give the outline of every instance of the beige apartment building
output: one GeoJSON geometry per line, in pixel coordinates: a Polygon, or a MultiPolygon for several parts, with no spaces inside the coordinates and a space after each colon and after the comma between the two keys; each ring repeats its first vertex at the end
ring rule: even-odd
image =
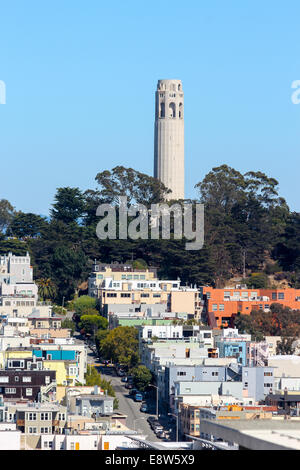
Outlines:
{"type": "Polygon", "coordinates": [[[113,282],[122,281],[144,281],[157,280],[157,268],[135,269],[130,265],[118,263],[106,264],[96,264],[95,262],[92,272],[89,277],[88,282],[88,292],[90,296],[98,298],[99,296],[99,291],[103,286],[113,282]]]}
{"type": "Polygon", "coordinates": [[[168,312],[184,313],[188,313],[190,317],[200,319],[203,308],[198,289],[194,287],[180,286],[180,279],[174,280],[159,280],[157,277],[157,268],[139,269],[133,269],[131,265],[114,263],[110,265],[94,265],[94,269],[89,278],[89,295],[98,299],[102,310],[104,311],[106,306],[110,304],[129,305],[145,304],[150,305],[161,304],[166,305],[168,312]]]}
{"type": "Polygon", "coordinates": [[[103,310],[107,304],[146,304],[150,306],[156,304],[166,304],[168,312],[186,313],[192,318],[201,318],[202,307],[198,305],[198,293],[197,289],[181,288],[178,284],[174,284],[174,281],[157,281],[157,285],[151,287],[151,282],[149,286],[142,287],[140,286],[134,286],[130,283],[124,282],[120,288],[102,288],[98,290],[100,305],[103,310]]]}

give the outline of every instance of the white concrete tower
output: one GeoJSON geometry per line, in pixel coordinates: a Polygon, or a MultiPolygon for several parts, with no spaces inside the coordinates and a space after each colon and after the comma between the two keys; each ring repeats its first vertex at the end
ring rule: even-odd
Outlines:
{"type": "Polygon", "coordinates": [[[167,197],[168,200],[173,199],[184,199],[184,97],[181,80],[159,80],[156,92],[155,121],[154,156],[154,177],[159,179],[164,185],[173,191],[167,197]]]}

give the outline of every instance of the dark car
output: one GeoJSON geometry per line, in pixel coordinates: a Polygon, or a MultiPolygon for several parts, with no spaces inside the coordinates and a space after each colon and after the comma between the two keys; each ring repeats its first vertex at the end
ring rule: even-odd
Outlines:
{"type": "Polygon", "coordinates": [[[151,423],[157,420],[156,419],[154,416],[149,416],[147,419],[148,422],[151,423]]]}

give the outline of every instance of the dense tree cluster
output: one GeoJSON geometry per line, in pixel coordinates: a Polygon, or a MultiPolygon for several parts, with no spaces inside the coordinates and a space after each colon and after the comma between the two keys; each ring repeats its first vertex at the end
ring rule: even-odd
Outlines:
{"type": "Polygon", "coordinates": [[[281,336],[285,338],[295,338],[300,336],[300,310],[292,310],[279,304],[273,303],[270,308],[270,312],[265,312],[262,310],[253,310],[250,315],[246,315],[238,314],[234,320],[234,326],[241,332],[250,334],[256,340],[263,340],[264,336],[281,336]]]}
{"type": "MultiPolygon", "coordinates": [[[[246,277],[245,282],[250,286],[265,286],[268,280],[263,274],[270,259],[276,264],[278,277],[281,270],[286,273],[291,286],[300,286],[300,214],[290,212],[285,200],[278,195],[278,182],[260,172],[250,172],[243,174],[233,168],[223,165],[211,170],[196,186],[198,197],[194,202],[204,203],[205,223],[204,247],[200,250],[186,251],[184,239],[154,239],[99,240],[96,235],[96,228],[99,218],[95,212],[101,202],[118,206],[118,197],[127,195],[128,204],[141,203],[149,208],[152,203],[163,202],[169,190],[156,179],[132,169],[119,166],[110,171],[104,171],[96,175],[97,189],[82,191],[76,187],[58,188],[48,217],[16,211],[6,199],[0,200],[0,253],[11,251],[20,255],[28,250],[32,258],[35,277],[38,281],[41,298],[60,304],[86,292],[86,281],[94,260],[108,263],[113,261],[126,262],[131,261],[158,267],[160,278],[179,278],[184,283],[222,287],[230,277],[246,277]],[[259,273],[256,277],[251,273],[259,273]]],[[[169,201],[170,205],[177,201],[169,201]]]]}

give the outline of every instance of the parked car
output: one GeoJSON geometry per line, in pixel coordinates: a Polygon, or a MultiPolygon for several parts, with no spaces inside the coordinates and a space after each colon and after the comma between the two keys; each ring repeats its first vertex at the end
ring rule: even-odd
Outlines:
{"type": "Polygon", "coordinates": [[[162,432],[164,431],[164,429],[162,425],[157,425],[155,426],[154,426],[153,430],[156,435],[157,435],[162,432]]]}
{"type": "Polygon", "coordinates": [[[135,395],[138,391],[137,389],[133,388],[134,387],[130,384],[128,384],[130,388],[130,390],[129,395],[134,396],[135,396],[135,395]]]}
{"type": "Polygon", "coordinates": [[[162,430],[163,428],[159,422],[160,421],[154,420],[156,421],[152,421],[150,424],[150,425],[154,432],[155,432],[155,428],[156,429],[162,430]]]}
{"type": "Polygon", "coordinates": [[[154,416],[149,416],[147,419],[147,420],[149,424],[157,420],[156,419],[154,416]]]}
{"type": "Polygon", "coordinates": [[[147,412],[148,410],[148,406],[146,404],[142,404],[141,408],[140,409],[141,412],[147,412]]]}
{"type": "Polygon", "coordinates": [[[126,383],[125,388],[130,390],[133,389],[133,385],[130,383],[126,383]]]}
{"type": "Polygon", "coordinates": [[[125,376],[121,378],[121,381],[125,383],[127,383],[127,377],[125,376]]]}
{"type": "Polygon", "coordinates": [[[136,392],[135,397],[134,395],[134,400],[137,402],[142,402],[143,398],[143,396],[141,392],[136,392]]]}

